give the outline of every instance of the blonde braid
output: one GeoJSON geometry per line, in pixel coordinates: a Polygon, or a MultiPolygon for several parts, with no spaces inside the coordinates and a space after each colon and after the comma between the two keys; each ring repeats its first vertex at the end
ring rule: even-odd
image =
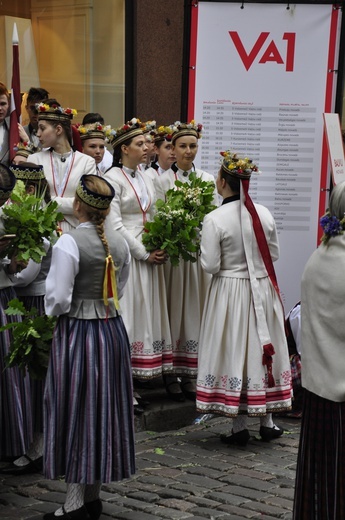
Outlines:
{"type": "Polygon", "coordinates": [[[91,220],[96,226],[97,233],[103,245],[106,255],[107,256],[111,256],[111,255],[108,242],[105,235],[104,227],[105,215],[104,215],[99,212],[94,212],[91,217],[91,220]]]}

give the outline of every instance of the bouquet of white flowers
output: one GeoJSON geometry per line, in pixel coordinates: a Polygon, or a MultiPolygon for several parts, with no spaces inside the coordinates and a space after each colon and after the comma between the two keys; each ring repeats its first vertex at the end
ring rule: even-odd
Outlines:
{"type": "Polygon", "coordinates": [[[142,240],[148,252],[158,249],[166,251],[173,266],[177,266],[181,258],[186,261],[195,262],[200,245],[200,231],[204,216],[217,207],[213,203],[215,186],[213,182],[203,180],[192,173],[189,177],[189,182],[175,181],[175,187],[166,192],[166,201],[158,200],[156,206],[157,211],[152,221],[146,223],[142,240]]]}

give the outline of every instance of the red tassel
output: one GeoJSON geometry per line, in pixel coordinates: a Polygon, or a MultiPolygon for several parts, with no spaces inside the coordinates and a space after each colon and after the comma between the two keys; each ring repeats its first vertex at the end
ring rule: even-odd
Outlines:
{"type": "Polygon", "coordinates": [[[263,346],[263,353],[262,364],[267,367],[268,383],[268,387],[271,388],[275,387],[275,383],[274,378],[272,374],[272,363],[273,361],[272,356],[276,353],[272,344],[267,344],[263,346]]]}

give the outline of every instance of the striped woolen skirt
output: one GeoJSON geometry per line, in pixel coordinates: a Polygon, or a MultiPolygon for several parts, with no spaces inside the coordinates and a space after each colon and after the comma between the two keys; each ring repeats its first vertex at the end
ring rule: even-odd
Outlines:
{"type": "MultiPolygon", "coordinates": [[[[0,333],[0,457],[14,457],[24,454],[32,441],[32,426],[30,392],[30,381],[28,375],[24,376],[22,372],[16,367],[10,368],[5,368],[5,356],[9,353],[9,348],[12,338],[12,334],[10,329],[0,333]]],[[[15,322],[21,319],[17,316],[7,316],[4,311],[8,307],[8,303],[11,299],[16,298],[13,288],[0,289],[0,327],[10,322],[15,322]]]]}
{"type": "MultiPolygon", "coordinates": [[[[31,406],[32,418],[33,432],[43,432],[43,396],[45,383],[45,379],[43,380],[37,380],[30,378],[31,390],[31,406]]],[[[21,296],[17,296],[23,303],[26,309],[29,310],[34,307],[36,308],[40,316],[44,315],[45,311],[44,306],[44,295],[28,296],[21,296]]]]}
{"type": "Polygon", "coordinates": [[[325,399],[305,390],[304,401],[296,477],[293,520],[344,520],[345,514],[345,402],[335,402],[325,399]]]}
{"type": "Polygon", "coordinates": [[[46,477],[52,479],[63,476],[68,483],[92,484],[98,481],[105,482],[117,481],[131,476],[135,471],[135,464],[132,379],[129,342],[121,316],[105,320],[84,320],[60,316],[55,330],[46,381],[44,400],[44,471],[46,477]]]}

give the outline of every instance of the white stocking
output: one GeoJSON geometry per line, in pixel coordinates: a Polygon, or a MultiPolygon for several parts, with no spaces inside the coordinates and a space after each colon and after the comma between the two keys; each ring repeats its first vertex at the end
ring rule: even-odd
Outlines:
{"type": "Polygon", "coordinates": [[[241,415],[243,414],[236,416],[233,420],[233,433],[237,433],[243,430],[247,429],[247,415],[241,415]]]}
{"type": "MultiPolygon", "coordinates": [[[[67,490],[65,503],[64,508],[66,512],[70,512],[76,510],[80,508],[84,505],[84,498],[85,484],[67,484],[67,490]]],[[[59,517],[63,515],[63,509],[61,508],[55,512],[55,516],[59,517]]]]}
{"type": "Polygon", "coordinates": [[[269,413],[265,416],[260,417],[260,426],[271,428],[275,427],[274,426],[273,418],[271,413],[269,413]]]}

